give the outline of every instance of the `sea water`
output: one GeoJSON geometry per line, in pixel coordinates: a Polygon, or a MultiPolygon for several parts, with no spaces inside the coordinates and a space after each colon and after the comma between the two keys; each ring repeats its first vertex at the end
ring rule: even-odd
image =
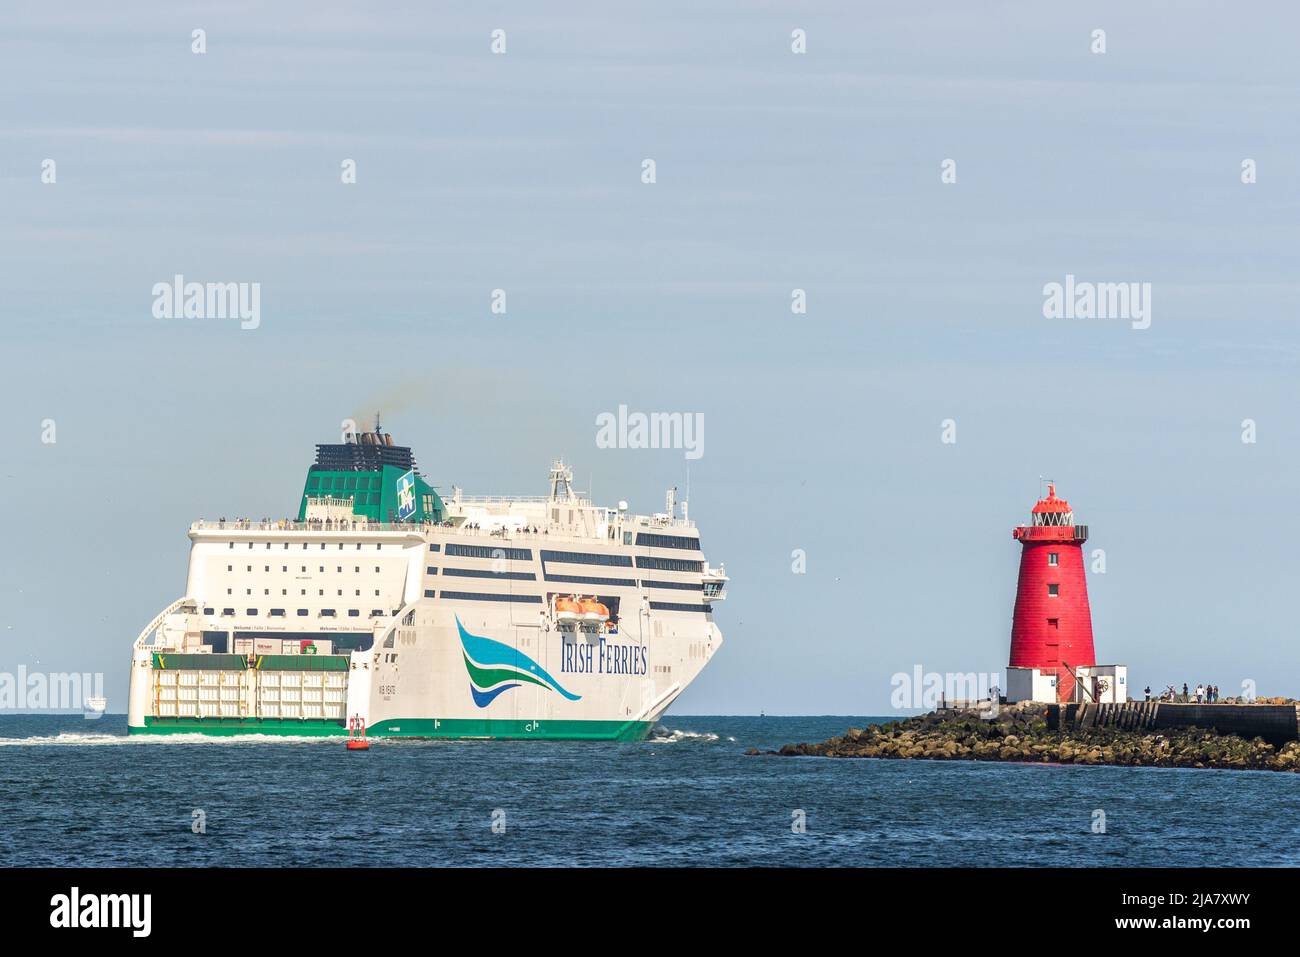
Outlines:
{"type": "Polygon", "coordinates": [[[373,740],[369,752],[347,752],[341,739],[126,737],[125,717],[0,715],[0,864],[73,866],[716,865],[724,866],[1293,865],[1300,862],[1300,776],[1286,773],[921,761],[748,756],[745,750],[827,738],[884,717],[667,716],[648,741],[637,743],[373,740]]]}

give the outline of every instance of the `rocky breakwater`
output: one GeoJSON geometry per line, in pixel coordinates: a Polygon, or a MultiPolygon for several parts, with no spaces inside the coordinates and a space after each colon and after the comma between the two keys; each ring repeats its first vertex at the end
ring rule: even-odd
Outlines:
{"type": "Polygon", "coordinates": [[[1300,771],[1300,742],[1289,742],[1278,748],[1259,738],[1251,740],[1193,727],[1155,731],[1135,731],[1112,727],[1076,728],[1057,731],[1048,729],[1046,708],[1040,705],[1003,707],[991,718],[974,711],[948,710],[853,730],[822,743],[785,745],[778,751],[760,752],[750,748],[749,754],[899,759],[959,760],[1253,770],[1300,771]]]}

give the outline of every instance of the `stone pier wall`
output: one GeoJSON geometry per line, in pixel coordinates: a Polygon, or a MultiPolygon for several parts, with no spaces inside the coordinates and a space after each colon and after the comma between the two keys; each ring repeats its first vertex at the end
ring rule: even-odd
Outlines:
{"type": "Polygon", "coordinates": [[[1258,737],[1277,746],[1300,739],[1296,705],[1194,704],[1159,702],[1128,702],[1112,704],[1071,704],[1047,706],[1047,723],[1050,730],[1068,730],[1081,728],[1108,727],[1145,732],[1150,730],[1196,727],[1239,736],[1248,740],[1258,737]]]}
{"type": "Polygon", "coordinates": [[[1195,726],[1201,728],[1212,728],[1222,734],[1234,734],[1248,740],[1258,736],[1275,745],[1298,739],[1297,711],[1295,705],[1197,704],[1160,703],[1155,727],[1172,728],[1195,726]]]}

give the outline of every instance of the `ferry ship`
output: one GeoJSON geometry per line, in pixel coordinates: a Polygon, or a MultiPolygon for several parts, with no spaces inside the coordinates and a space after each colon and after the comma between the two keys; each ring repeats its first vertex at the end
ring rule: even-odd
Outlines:
{"type": "Polygon", "coordinates": [[[374,431],[348,434],[341,443],[317,445],[295,518],[280,520],[203,520],[192,523],[186,592],[154,618],[133,643],[127,723],[131,734],[348,736],[349,726],[382,737],[641,740],[723,644],[712,610],[725,597],[726,569],[708,564],[685,500],[678,506],[670,489],[664,513],[633,515],[625,502],[600,507],[574,490],[572,469],[559,460],[550,469],[548,495],[467,497],[455,486],[445,499],[419,472],[411,448],[397,445],[376,423],[374,431]]]}

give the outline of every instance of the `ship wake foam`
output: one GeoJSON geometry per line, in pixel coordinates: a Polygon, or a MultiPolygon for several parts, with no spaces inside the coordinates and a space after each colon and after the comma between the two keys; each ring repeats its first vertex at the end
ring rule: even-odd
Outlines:
{"type": "Polygon", "coordinates": [[[85,747],[128,745],[176,745],[219,744],[226,745],[264,743],[339,743],[344,739],[340,736],[301,736],[246,734],[231,736],[212,736],[201,734],[141,735],[118,735],[102,733],[83,733],[65,732],[55,735],[46,735],[21,738],[0,738],[0,747],[37,747],[60,746],[85,747]]]}
{"type": "Polygon", "coordinates": [[[697,732],[665,728],[657,725],[651,732],[646,741],[652,743],[677,743],[686,741],[699,742],[712,742],[720,740],[719,735],[709,732],[697,732]]]}

